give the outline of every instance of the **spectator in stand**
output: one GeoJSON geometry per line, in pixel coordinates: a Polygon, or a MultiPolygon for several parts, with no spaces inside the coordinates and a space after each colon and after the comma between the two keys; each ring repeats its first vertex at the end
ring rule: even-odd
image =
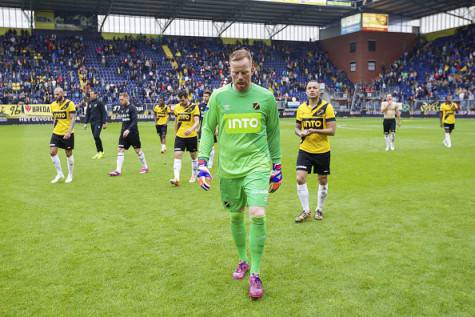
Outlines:
{"type": "MultiPolygon", "coordinates": [[[[178,100],[172,93],[181,89],[190,91],[194,99],[200,99],[206,87],[215,88],[222,86],[230,77],[229,66],[226,56],[238,47],[247,46],[252,53],[255,61],[256,71],[253,75],[255,82],[273,91],[277,99],[282,100],[301,99],[305,98],[305,82],[316,79],[324,83],[327,88],[339,92],[349,92],[351,85],[344,73],[336,70],[316,43],[284,43],[274,42],[270,47],[260,41],[250,45],[248,41],[243,40],[235,45],[225,45],[220,39],[180,37],[153,39],[143,37],[103,40],[95,38],[83,38],[83,35],[70,36],[58,35],[44,32],[31,35],[26,32],[10,31],[0,38],[0,95],[2,103],[16,103],[20,101],[27,101],[31,103],[51,103],[54,86],[63,87],[69,94],[68,98],[79,104],[84,97],[83,89],[88,85],[94,87],[108,105],[117,105],[120,91],[127,91],[132,101],[138,104],[153,104],[160,94],[169,100],[178,100]],[[175,59],[170,61],[161,49],[162,45],[168,45],[175,59]]],[[[450,80],[458,80],[455,76],[450,80]]]]}
{"type": "Polygon", "coordinates": [[[471,25],[463,28],[453,36],[443,38],[430,42],[420,41],[411,54],[405,52],[402,57],[387,69],[383,69],[382,73],[377,80],[372,83],[375,88],[390,91],[398,91],[402,93],[403,101],[407,101],[411,98],[437,100],[442,99],[449,94],[455,94],[457,99],[461,101],[465,98],[465,92],[461,99],[460,90],[475,91],[475,27],[471,25]]]}

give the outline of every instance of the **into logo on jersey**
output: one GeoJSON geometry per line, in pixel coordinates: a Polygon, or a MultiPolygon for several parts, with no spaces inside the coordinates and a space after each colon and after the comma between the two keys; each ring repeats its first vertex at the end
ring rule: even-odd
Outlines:
{"type": "Polygon", "coordinates": [[[261,113],[243,113],[241,114],[225,114],[224,117],[225,125],[224,123],[226,133],[234,134],[249,133],[259,133],[262,128],[261,120],[262,116],[261,113]]]}
{"type": "Polygon", "coordinates": [[[178,120],[183,122],[184,121],[191,121],[191,114],[189,113],[180,113],[178,116],[178,120]]]}
{"type": "Polygon", "coordinates": [[[55,120],[60,119],[66,119],[67,117],[67,113],[64,111],[56,111],[58,112],[53,112],[53,116],[55,120]]]}
{"type": "Polygon", "coordinates": [[[324,129],[323,118],[305,118],[304,120],[303,118],[302,125],[303,129],[324,129]]]}

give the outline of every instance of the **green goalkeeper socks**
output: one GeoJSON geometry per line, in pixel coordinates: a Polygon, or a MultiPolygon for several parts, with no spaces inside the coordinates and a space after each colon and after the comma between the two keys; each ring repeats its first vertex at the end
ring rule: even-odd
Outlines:
{"type": "MultiPolygon", "coordinates": [[[[266,235],[265,217],[251,217],[250,236],[251,268],[251,273],[259,273],[260,269],[260,261],[263,253],[266,235]]],[[[244,220],[244,212],[231,212],[231,231],[241,260],[249,262],[246,250],[246,232],[244,220]]]]}
{"type": "Polygon", "coordinates": [[[244,261],[249,262],[247,255],[246,248],[246,230],[244,220],[244,212],[231,212],[231,229],[233,238],[239,253],[240,260],[244,261]]]}
{"type": "Polygon", "coordinates": [[[251,217],[250,234],[250,240],[251,262],[251,273],[259,273],[260,269],[260,262],[263,252],[266,238],[266,234],[265,217],[251,217]]]}

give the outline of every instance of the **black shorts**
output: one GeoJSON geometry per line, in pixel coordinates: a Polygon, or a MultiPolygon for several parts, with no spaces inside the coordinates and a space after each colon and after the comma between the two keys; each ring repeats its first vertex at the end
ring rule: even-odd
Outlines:
{"type": "Polygon", "coordinates": [[[323,153],[318,153],[314,154],[301,150],[299,150],[298,154],[296,170],[301,170],[306,171],[311,174],[313,168],[313,173],[320,175],[330,175],[330,151],[323,153]]]}
{"type": "Polygon", "coordinates": [[[167,126],[166,124],[164,125],[156,125],[156,131],[158,135],[162,137],[166,137],[167,131],[167,126]]]}
{"type": "Polygon", "coordinates": [[[74,148],[74,133],[71,134],[70,138],[66,140],[63,135],[58,135],[53,133],[51,137],[50,143],[50,147],[56,147],[61,148],[67,150],[73,150],[74,148]]]}
{"type": "Polygon", "coordinates": [[[445,132],[449,133],[453,132],[451,131],[454,130],[455,126],[455,124],[451,124],[445,123],[443,125],[445,132]]]}
{"type": "Polygon", "coordinates": [[[174,151],[183,151],[196,152],[198,149],[198,138],[197,136],[188,138],[183,138],[176,136],[175,141],[174,147],[174,151]]]}
{"type": "Polygon", "coordinates": [[[134,149],[141,148],[141,144],[140,137],[138,132],[130,132],[128,136],[125,139],[123,136],[123,132],[122,130],[119,139],[119,147],[128,150],[131,145],[134,149]]]}
{"type": "Polygon", "coordinates": [[[384,133],[386,134],[391,132],[395,132],[396,130],[396,119],[384,119],[383,121],[383,125],[384,133]]]}

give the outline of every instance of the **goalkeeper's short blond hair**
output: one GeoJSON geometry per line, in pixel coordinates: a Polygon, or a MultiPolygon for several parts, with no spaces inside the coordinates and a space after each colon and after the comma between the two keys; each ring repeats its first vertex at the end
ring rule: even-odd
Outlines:
{"type": "Polygon", "coordinates": [[[240,48],[242,49],[234,50],[236,51],[232,52],[229,58],[229,62],[238,61],[239,61],[246,58],[252,63],[253,61],[252,56],[249,50],[244,48],[240,48]]]}

